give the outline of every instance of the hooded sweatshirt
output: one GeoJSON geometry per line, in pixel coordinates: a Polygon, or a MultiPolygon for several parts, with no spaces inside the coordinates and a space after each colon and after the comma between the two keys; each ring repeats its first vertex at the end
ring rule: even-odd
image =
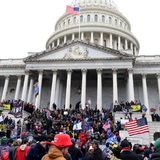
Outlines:
{"type": "Polygon", "coordinates": [[[25,158],[29,150],[29,146],[28,146],[25,144],[24,144],[19,147],[17,149],[15,153],[15,160],[25,160],[25,158]]]}
{"type": "Polygon", "coordinates": [[[62,152],[61,153],[61,149],[60,151],[56,146],[52,145],[49,150],[48,153],[49,154],[47,154],[44,156],[43,156],[42,160],[65,160],[65,159],[62,152]]]}

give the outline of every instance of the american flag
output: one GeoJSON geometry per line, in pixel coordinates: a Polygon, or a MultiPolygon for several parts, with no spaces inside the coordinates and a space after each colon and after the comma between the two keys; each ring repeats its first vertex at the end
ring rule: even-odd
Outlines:
{"type": "Polygon", "coordinates": [[[80,8],[79,7],[75,7],[69,6],[67,4],[66,9],[66,13],[76,15],[78,15],[80,11],[80,8]]]}
{"type": "Polygon", "coordinates": [[[146,118],[140,118],[142,119],[134,120],[130,121],[125,124],[125,128],[126,128],[129,135],[130,136],[144,133],[149,132],[149,129],[146,118]]]}
{"type": "Polygon", "coordinates": [[[110,124],[107,120],[104,125],[101,127],[106,131],[108,131],[106,130],[110,128],[110,124]]]}

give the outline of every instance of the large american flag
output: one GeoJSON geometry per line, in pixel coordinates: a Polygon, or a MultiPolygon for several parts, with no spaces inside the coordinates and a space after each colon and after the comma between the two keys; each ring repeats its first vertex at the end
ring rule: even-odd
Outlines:
{"type": "Polygon", "coordinates": [[[140,134],[142,134],[150,131],[149,130],[149,129],[146,118],[143,118],[139,119],[130,121],[125,124],[125,128],[127,129],[129,136],[140,134]]]}

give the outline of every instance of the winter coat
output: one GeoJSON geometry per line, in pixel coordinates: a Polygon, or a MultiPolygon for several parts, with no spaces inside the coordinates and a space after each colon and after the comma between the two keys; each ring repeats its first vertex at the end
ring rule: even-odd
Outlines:
{"type": "Polygon", "coordinates": [[[102,160],[103,158],[103,154],[101,149],[100,148],[96,148],[98,149],[95,149],[93,153],[94,157],[95,160],[102,160]]]}
{"type": "Polygon", "coordinates": [[[62,152],[61,153],[61,149],[60,151],[56,146],[52,145],[49,150],[48,153],[49,154],[44,155],[42,159],[43,160],[65,160],[65,159],[62,152]]]}
{"type": "Polygon", "coordinates": [[[154,160],[160,160],[160,153],[152,153],[151,158],[149,159],[154,160]]]}
{"type": "Polygon", "coordinates": [[[27,155],[25,160],[41,160],[41,158],[45,155],[46,151],[45,153],[45,148],[39,143],[37,143],[37,144],[31,147],[27,155]]]}
{"type": "Polygon", "coordinates": [[[78,159],[82,158],[82,152],[77,148],[73,145],[74,146],[71,146],[68,150],[68,151],[70,154],[72,158],[72,160],[80,160],[78,159]]]}
{"type": "Polygon", "coordinates": [[[8,152],[9,154],[10,147],[7,145],[0,145],[0,160],[1,160],[2,156],[1,158],[3,152],[8,152]]]}
{"type": "Polygon", "coordinates": [[[25,158],[29,150],[29,146],[28,146],[25,144],[22,145],[16,149],[15,156],[15,160],[25,160],[25,158]]]}
{"type": "Polygon", "coordinates": [[[143,160],[143,159],[142,155],[139,155],[132,151],[128,150],[124,151],[123,150],[120,154],[120,159],[123,160],[143,160]]]}
{"type": "Polygon", "coordinates": [[[94,157],[93,153],[89,151],[85,154],[84,160],[95,160],[94,157]]]}

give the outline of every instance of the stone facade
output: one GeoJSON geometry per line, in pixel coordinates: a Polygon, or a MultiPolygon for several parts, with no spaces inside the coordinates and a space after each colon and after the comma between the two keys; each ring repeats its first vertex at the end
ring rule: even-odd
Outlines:
{"type": "Polygon", "coordinates": [[[73,108],[80,100],[84,109],[85,107],[85,103],[90,100],[93,108],[97,105],[98,109],[109,107],[115,100],[119,101],[123,101],[139,100],[149,108],[154,106],[159,111],[160,91],[160,56],[138,56],[140,46],[138,41],[131,32],[131,25],[127,19],[113,4],[103,0],[80,1],[81,12],[79,16],[75,15],[65,14],[59,18],[55,26],[55,32],[48,40],[46,44],[46,50],[42,52],[34,53],[23,59],[4,59],[0,60],[0,91],[1,101],[12,98],[15,99],[21,99],[27,102],[35,104],[37,108],[42,107],[47,107],[52,108],[52,104],[55,103],[60,107],[68,108],[71,102],[73,108]],[[39,94],[36,98],[34,95],[34,84],[39,81],[39,94]],[[80,18],[80,33],[79,30],[79,23],[78,18],[80,18]]]}

